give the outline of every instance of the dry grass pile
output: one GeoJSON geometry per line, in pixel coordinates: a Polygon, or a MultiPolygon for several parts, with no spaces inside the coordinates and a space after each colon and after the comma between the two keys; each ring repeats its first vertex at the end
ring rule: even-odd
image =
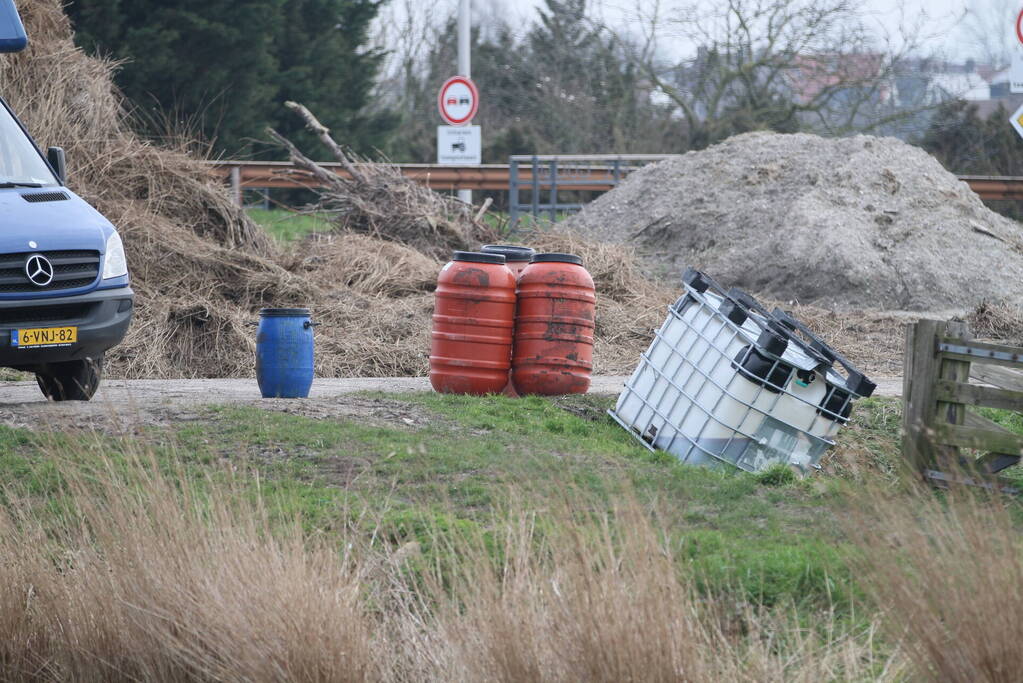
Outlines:
{"type": "Polygon", "coordinates": [[[897,669],[871,638],[872,630],[847,632],[827,613],[798,622],[782,607],[773,612],[729,600],[697,595],[691,579],[646,513],[633,506],[620,509],[607,519],[596,513],[561,513],[561,521],[541,526],[531,514],[511,514],[494,524],[496,546],[476,537],[449,537],[443,562],[429,563],[414,544],[394,547],[368,543],[371,534],[341,531],[333,540],[302,534],[301,525],[272,520],[262,502],[240,478],[183,486],[180,472],[159,475],[155,464],[142,455],[132,466],[100,459],[86,469],[63,460],[57,468],[67,483],[64,516],[8,489],[0,518],[0,663],[6,680],[289,681],[459,681],[782,680],[805,681],[886,678],[897,669]]]}
{"type": "Polygon", "coordinates": [[[267,131],[271,137],[288,150],[293,162],[310,173],[324,184],[320,194],[320,211],[332,216],[339,229],[369,235],[409,246],[421,252],[445,259],[452,250],[466,250],[494,239],[497,234],[484,223],[473,207],[451,196],[440,194],[404,176],[397,167],[385,164],[361,164],[331,137],[329,129],[322,125],[310,111],[300,104],[288,101],[285,105],[303,119],[310,131],[314,132],[347,173],[345,177],[325,169],[306,156],[288,140],[272,129],[267,131]]]}
{"type": "Polygon", "coordinates": [[[185,148],[160,148],[146,143],[132,133],[121,100],[112,83],[113,63],[90,57],[74,47],[71,29],[59,0],[34,0],[18,4],[31,40],[27,52],[0,57],[0,90],[42,145],[60,145],[68,151],[70,186],[111,220],[123,234],[139,300],[136,321],[126,343],[110,354],[111,372],[130,376],[231,375],[242,363],[251,364],[251,349],[243,342],[249,335],[241,325],[249,310],[266,301],[297,301],[309,296],[309,286],[277,264],[271,239],[241,211],[233,206],[224,190],[185,148]]]}
{"type": "MultiPolygon", "coordinates": [[[[294,250],[283,250],[231,202],[226,191],[185,147],[157,147],[136,137],[111,78],[115,65],[77,51],[59,0],[35,0],[20,7],[32,41],[28,52],[0,57],[0,89],[43,145],[60,145],[68,149],[70,186],[109,218],[123,234],[137,295],[136,317],[126,342],[108,353],[107,374],[128,377],[240,377],[253,375],[254,333],[246,326],[263,306],[310,306],[318,322],[317,374],[321,376],[424,375],[427,371],[432,290],[438,270],[453,249],[473,249],[497,237],[468,206],[402,178],[395,167],[355,165],[323,129],[320,136],[334,155],[352,168],[349,180],[327,172],[331,185],[323,195],[323,208],[334,216],[338,227],[333,234],[311,238],[294,250]]],[[[524,235],[524,241],[538,249],[580,253],[598,285],[598,309],[594,371],[600,374],[629,374],[680,289],[653,282],[640,274],[631,248],[587,241],[565,234],[524,235]]],[[[821,312],[819,319],[838,347],[871,372],[887,362],[879,357],[874,321],[851,315],[838,319],[821,312]],[[858,337],[877,362],[866,362],[848,347],[858,337]]],[[[317,167],[292,146],[292,156],[315,174],[317,167]]],[[[297,104],[294,108],[316,130],[314,118],[297,104]]]]}
{"type": "Polygon", "coordinates": [[[989,302],[983,302],[970,312],[966,319],[970,329],[976,337],[990,339],[1017,346],[1023,346],[1023,310],[1019,306],[1004,302],[995,303],[989,302]]]}

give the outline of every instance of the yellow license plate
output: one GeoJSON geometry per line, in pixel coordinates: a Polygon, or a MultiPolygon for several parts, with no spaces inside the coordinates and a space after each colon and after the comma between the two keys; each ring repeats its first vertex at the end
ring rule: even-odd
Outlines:
{"type": "Polygon", "coordinates": [[[77,342],[78,327],[52,327],[48,328],[16,329],[11,331],[11,346],[24,349],[57,346],[67,346],[77,342]]]}

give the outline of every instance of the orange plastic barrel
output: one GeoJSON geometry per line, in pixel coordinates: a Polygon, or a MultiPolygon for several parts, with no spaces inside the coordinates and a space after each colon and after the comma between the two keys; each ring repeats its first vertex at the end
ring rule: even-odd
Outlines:
{"type": "Polygon", "coordinates": [[[516,315],[512,370],[512,381],[519,394],[556,395],[587,392],[590,384],[596,298],[593,280],[582,264],[581,258],[571,254],[545,253],[535,255],[518,279],[517,290],[518,302],[516,315]]]}
{"type": "Polygon", "coordinates": [[[504,256],[497,254],[455,251],[452,260],[441,269],[435,294],[430,361],[430,381],[437,392],[480,395],[501,392],[507,383],[509,374],[515,307],[515,277],[505,264],[504,256]]]}
{"type": "Polygon", "coordinates": [[[517,245],[486,245],[480,250],[485,253],[494,253],[501,254],[505,256],[507,266],[517,278],[528,265],[532,257],[536,252],[533,248],[517,245]]]}

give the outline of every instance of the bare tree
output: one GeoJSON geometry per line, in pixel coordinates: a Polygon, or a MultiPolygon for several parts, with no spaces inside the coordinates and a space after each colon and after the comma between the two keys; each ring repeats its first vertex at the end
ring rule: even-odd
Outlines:
{"type": "Polygon", "coordinates": [[[899,89],[900,70],[919,46],[918,33],[903,28],[897,40],[882,35],[869,23],[860,3],[852,0],[725,0],[721,2],[690,1],[670,6],[662,0],[645,0],[636,7],[641,37],[621,40],[652,85],[671,102],[685,122],[690,147],[702,147],[735,133],[761,128],[789,131],[807,127],[831,134],[882,129],[933,104],[910,103],[899,89]],[[696,55],[681,61],[665,58],[665,46],[690,48],[696,55]]]}
{"type": "Polygon", "coordinates": [[[960,30],[974,57],[996,69],[1006,68],[1010,63],[1012,50],[1018,49],[1017,40],[1012,29],[1019,7],[1017,0],[972,0],[966,9],[960,24],[960,30]]]}

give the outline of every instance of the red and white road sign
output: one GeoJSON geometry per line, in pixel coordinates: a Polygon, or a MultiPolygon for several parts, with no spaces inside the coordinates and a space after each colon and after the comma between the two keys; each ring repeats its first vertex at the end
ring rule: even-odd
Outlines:
{"type": "Polygon", "coordinates": [[[1015,26],[1016,35],[1020,43],[1023,44],[1023,10],[1021,10],[1016,19],[1015,26]]]}
{"type": "Polygon", "coordinates": [[[471,79],[465,76],[456,76],[449,79],[441,86],[438,97],[438,106],[441,117],[449,124],[453,126],[463,126],[469,124],[477,112],[479,104],[479,94],[476,86],[471,79]]]}

